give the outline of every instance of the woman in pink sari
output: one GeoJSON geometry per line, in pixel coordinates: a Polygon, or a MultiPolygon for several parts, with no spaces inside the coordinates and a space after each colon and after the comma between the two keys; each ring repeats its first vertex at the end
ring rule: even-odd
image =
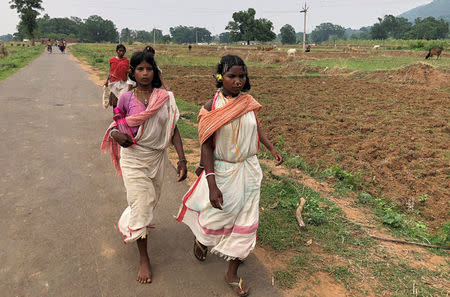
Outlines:
{"type": "Polygon", "coordinates": [[[140,258],[140,268],[137,277],[137,281],[143,284],[152,282],[152,278],[150,262],[147,251],[147,237],[149,229],[152,228],[153,212],[159,200],[164,175],[164,171],[168,158],[167,148],[173,143],[179,158],[177,169],[178,181],[184,180],[187,174],[186,161],[180,135],[176,125],[179,117],[179,112],[172,93],[160,88],[161,84],[156,64],[152,56],[146,52],[137,52],[132,57],[130,63],[131,72],[130,76],[137,84],[136,88],[121,95],[117,107],[126,117],[126,122],[130,127],[135,139],[135,143],[130,135],[119,132],[114,122],[110,125],[103,139],[102,150],[109,151],[113,163],[117,171],[121,172],[126,189],[128,206],[122,214],[118,222],[118,227],[124,238],[125,243],[137,241],[140,258]]]}

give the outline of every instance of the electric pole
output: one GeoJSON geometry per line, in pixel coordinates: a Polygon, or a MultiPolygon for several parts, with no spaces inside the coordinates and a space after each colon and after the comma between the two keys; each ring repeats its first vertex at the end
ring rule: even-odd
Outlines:
{"type": "Polygon", "coordinates": [[[306,16],[307,12],[309,8],[310,7],[307,7],[306,3],[305,3],[301,11],[300,12],[300,13],[304,13],[304,22],[303,39],[303,51],[305,51],[306,47],[306,16]]]}
{"type": "Polygon", "coordinates": [[[154,27],[153,32],[153,44],[156,44],[156,30],[154,27]]]}
{"type": "Polygon", "coordinates": [[[195,29],[196,39],[196,43],[198,46],[198,34],[197,27],[195,29]]]}

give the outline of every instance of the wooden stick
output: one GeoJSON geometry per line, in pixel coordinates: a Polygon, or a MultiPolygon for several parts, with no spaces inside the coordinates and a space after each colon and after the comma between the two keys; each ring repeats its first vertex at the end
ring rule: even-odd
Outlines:
{"type": "Polygon", "coordinates": [[[415,242],[406,241],[402,240],[394,239],[382,237],[377,236],[369,234],[369,236],[375,239],[391,242],[403,244],[415,245],[423,247],[436,248],[447,250],[450,250],[450,247],[448,246],[440,246],[436,245],[426,244],[415,242]]]}
{"type": "Polygon", "coordinates": [[[301,229],[305,229],[306,228],[306,224],[304,222],[302,218],[302,211],[304,206],[306,202],[307,201],[303,198],[300,199],[300,204],[297,209],[296,212],[296,217],[298,224],[301,229]]]}

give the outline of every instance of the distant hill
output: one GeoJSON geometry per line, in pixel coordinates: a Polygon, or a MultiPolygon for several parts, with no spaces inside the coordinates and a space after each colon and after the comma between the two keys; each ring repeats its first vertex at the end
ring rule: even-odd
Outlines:
{"type": "Polygon", "coordinates": [[[441,18],[450,23],[450,0],[435,0],[428,4],[420,6],[403,13],[398,16],[407,18],[410,22],[414,23],[414,20],[419,17],[423,19],[427,17],[431,16],[437,19],[441,18]]]}

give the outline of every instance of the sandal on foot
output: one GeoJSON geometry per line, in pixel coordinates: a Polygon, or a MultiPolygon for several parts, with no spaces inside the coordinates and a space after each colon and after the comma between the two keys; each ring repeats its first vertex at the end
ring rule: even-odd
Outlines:
{"type": "Polygon", "coordinates": [[[195,239],[194,244],[194,254],[196,258],[200,261],[205,261],[206,259],[207,251],[208,251],[207,247],[203,246],[197,239],[195,239]]]}
{"type": "Polygon", "coordinates": [[[244,297],[249,295],[249,291],[245,292],[242,286],[243,280],[242,278],[239,278],[239,282],[228,282],[225,278],[225,280],[227,283],[233,290],[238,296],[244,297]],[[236,289],[237,288],[241,291],[237,291],[236,289]]]}

